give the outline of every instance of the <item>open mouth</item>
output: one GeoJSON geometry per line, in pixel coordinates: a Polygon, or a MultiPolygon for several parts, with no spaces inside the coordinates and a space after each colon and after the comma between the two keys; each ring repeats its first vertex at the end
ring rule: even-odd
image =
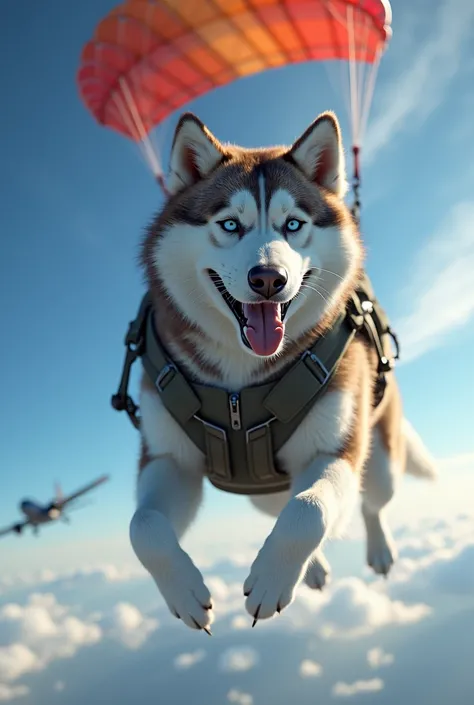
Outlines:
{"type": "Polygon", "coordinates": [[[279,347],[284,335],[285,327],[284,321],[288,310],[294,298],[284,303],[265,301],[257,303],[243,303],[236,300],[228,291],[219,275],[213,270],[208,270],[209,277],[238,322],[240,327],[242,342],[257,355],[269,356],[275,353],[279,347]]]}

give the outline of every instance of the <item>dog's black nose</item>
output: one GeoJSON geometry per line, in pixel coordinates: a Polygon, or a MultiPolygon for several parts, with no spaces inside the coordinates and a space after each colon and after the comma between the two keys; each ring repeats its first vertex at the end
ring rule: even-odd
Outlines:
{"type": "Polygon", "coordinates": [[[288,280],[288,274],[285,268],[277,266],[255,266],[248,271],[248,282],[252,290],[268,299],[281,291],[285,286],[288,280]]]}

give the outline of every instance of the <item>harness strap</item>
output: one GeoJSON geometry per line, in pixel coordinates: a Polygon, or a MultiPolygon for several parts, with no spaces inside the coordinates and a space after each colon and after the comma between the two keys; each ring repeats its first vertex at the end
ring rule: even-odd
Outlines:
{"type": "Polygon", "coordinates": [[[345,315],[341,315],[336,323],[326,335],[318,340],[314,346],[304,353],[298,362],[291,367],[275,385],[264,401],[264,405],[281,423],[290,423],[302,409],[308,405],[327,385],[334,373],[338,362],[346,350],[356,332],[345,323],[345,315]]]}
{"type": "Polygon", "coordinates": [[[136,428],[140,426],[137,407],[127,392],[130,368],[137,357],[141,357],[144,369],[160,395],[162,402],[175,420],[205,456],[209,480],[219,489],[240,494],[264,494],[289,489],[290,476],[277,467],[276,455],[293,434],[319,397],[326,389],[354,336],[359,333],[366,336],[376,351],[379,360],[378,377],[374,405],[380,403],[386,383],[385,376],[394,364],[384,354],[383,335],[389,334],[397,341],[374,297],[367,278],[353,296],[346,312],[340,315],[333,327],[317,340],[277,381],[244,388],[238,393],[231,393],[221,388],[190,382],[173,362],[163,347],[155,330],[153,310],[149,294],[143,298],[137,318],[130,325],[125,341],[127,352],[119,391],[111,400],[116,410],[126,410],[136,428]]]}
{"type": "Polygon", "coordinates": [[[183,427],[201,408],[201,402],[190,384],[172,361],[168,359],[158,339],[155,329],[152,309],[147,316],[145,339],[147,343],[142,358],[142,363],[147,373],[160,395],[164,405],[176,421],[183,427]]]}
{"type": "Polygon", "coordinates": [[[345,314],[341,315],[336,324],[293,364],[278,381],[246,388],[237,395],[222,389],[189,382],[176,365],[170,360],[159,339],[154,324],[153,310],[148,309],[142,358],[144,368],[160,395],[163,404],[193,442],[205,454],[208,477],[215,486],[226,491],[245,494],[274,492],[287,489],[291,483],[288,474],[279,470],[275,464],[276,453],[291,436],[330,381],[341,358],[355,333],[354,326],[349,325],[345,314]]]}

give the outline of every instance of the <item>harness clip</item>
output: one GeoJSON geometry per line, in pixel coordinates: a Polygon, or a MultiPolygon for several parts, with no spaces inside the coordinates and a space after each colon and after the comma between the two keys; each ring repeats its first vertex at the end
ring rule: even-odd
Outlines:
{"type": "Polygon", "coordinates": [[[162,393],[167,384],[168,384],[177,372],[177,368],[174,364],[170,362],[165,365],[161,370],[158,375],[155,381],[155,385],[159,392],[162,393]]]}

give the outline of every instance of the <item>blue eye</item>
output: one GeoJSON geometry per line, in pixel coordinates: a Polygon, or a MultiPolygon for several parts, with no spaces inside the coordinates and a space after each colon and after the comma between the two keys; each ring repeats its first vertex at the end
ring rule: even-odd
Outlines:
{"type": "Polygon", "coordinates": [[[231,233],[235,233],[239,232],[240,228],[240,223],[235,219],[226,219],[218,222],[218,223],[222,229],[226,232],[231,233]]]}
{"type": "Polygon", "coordinates": [[[295,218],[290,218],[286,223],[285,228],[288,232],[293,233],[295,233],[299,231],[305,223],[306,222],[295,218]]]}

